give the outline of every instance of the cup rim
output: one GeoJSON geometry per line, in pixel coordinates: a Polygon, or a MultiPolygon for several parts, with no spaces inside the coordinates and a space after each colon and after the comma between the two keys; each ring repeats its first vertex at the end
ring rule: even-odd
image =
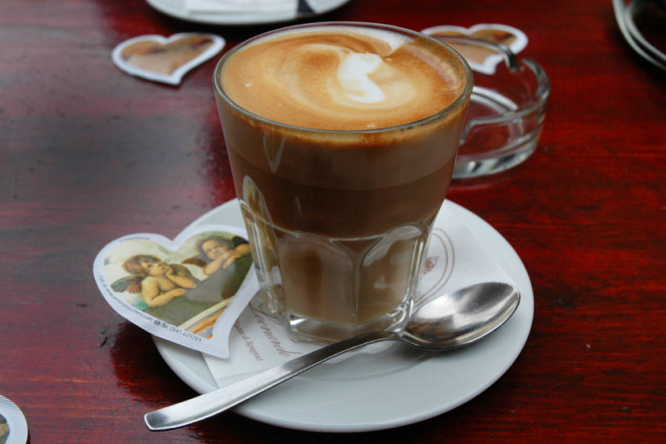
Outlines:
{"type": "Polygon", "coordinates": [[[235,110],[259,122],[273,126],[302,132],[326,134],[370,134],[383,133],[397,130],[401,131],[417,126],[423,126],[442,118],[454,110],[464,105],[471,97],[473,86],[473,71],[463,56],[449,45],[426,34],[397,26],[368,22],[342,21],[330,21],[326,22],[316,22],[294,25],[271,30],[252,37],[238,44],[225,53],[217,63],[213,75],[213,83],[216,94],[235,110]],[[331,130],[305,127],[278,122],[261,116],[243,108],[226,95],[219,81],[222,68],[229,59],[238,51],[256,41],[266,37],[293,29],[300,29],[324,27],[328,26],[347,27],[359,27],[379,29],[410,35],[416,38],[422,38],[447,49],[459,63],[462,67],[465,81],[465,85],[461,93],[451,104],[437,112],[421,119],[387,127],[368,129],[342,130],[331,130]]]}

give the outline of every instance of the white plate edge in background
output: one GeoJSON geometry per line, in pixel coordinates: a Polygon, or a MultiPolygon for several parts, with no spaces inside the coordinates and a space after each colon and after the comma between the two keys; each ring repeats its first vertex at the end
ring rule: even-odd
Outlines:
{"type": "MultiPolygon", "coordinates": [[[[197,12],[187,11],[184,7],[175,5],[182,5],[182,1],[166,0],[146,0],[149,5],[155,9],[167,15],[187,21],[208,24],[231,25],[254,25],[286,22],[295,20],[299,18],[297,11],[274,11],[265,13],[248,11],[246,12],[224,13],[218,12],[197,12]]],[[[320,0],[317,4],[317,10],[316,15],[320,15],[331,11],[349,2],[351,0],[320,0]]]]}

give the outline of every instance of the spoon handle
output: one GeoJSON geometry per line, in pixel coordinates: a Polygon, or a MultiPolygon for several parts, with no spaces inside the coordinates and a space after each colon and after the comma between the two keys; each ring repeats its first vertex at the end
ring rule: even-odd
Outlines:
{"type": "Polygon", "coordinates": [[[167,430],[184,426],[206,419],[218,414],[303,372],[319,364],[346,352],[368,344],[394,339],[399,339],[399,335],[391,332],[373,332],[354,337],[325,347],[294,359],[227,386],[179,403],[149,413],[144,416],[145,422],[149,429],[155,431],[167,430]]]}

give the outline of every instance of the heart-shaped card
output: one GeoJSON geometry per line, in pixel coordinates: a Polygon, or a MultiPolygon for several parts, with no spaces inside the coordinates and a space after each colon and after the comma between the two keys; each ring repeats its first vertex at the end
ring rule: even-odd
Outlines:
{"type": "MultiPolygon", "coordinates": [[[[526,35],[520,30],[510,26],[499,24],[479,24],[468,28],[445,25],[428,28],[420,32],[434,37],[441,36],[467,37],[484,40],[505,45],[516,55],[527,46],[528,40],[526,35]]],[[[502,55],[488,48],[478,45],[455,42],[445,42],[457,50],[467,61],[473,70],[485,74],[491,75],[495,73],[496,67],[503,59],[502,55]]]]}
{"type": "Polygon", "coordinates": [[[115,311],[136,325],[154,335],[192,349],[223,358],[229,356],[229,337],[233,324],[258,290],[258,286],[246,233],[236,227],[216,226],[198,226],[187,230],[172,241],[160,235],[152,234],[135,234],[122,237],[108,244],[96,257],[93,268],[95,279],[102,294],[115,311]]]}
{"type": "Polygon", "coordinates": [[[214,56],[222,50],[225,45],[225,40],[221,37],[211,34],[187,33],[178,33],[167,38],[159,35],[146,35],[133,38],[123,42],[116,46],[112,53],[112,59],[117,67],[128,74],[150,80],[174,85],[178,85],[188,72],[214,56]]]}

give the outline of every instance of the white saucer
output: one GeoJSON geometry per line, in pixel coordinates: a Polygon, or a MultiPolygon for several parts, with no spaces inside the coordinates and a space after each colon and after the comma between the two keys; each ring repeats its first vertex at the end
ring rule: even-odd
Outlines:
{"type": "MultiPolygon", "coordinates": [[[[514,315],[503,327],[486,339],[466,348],[446,353],[425,353],[400,349],[393,364],[385,365],[381,371],[373,371],[371,360],[354,357],[342,362],[318,367],[236,407],[234,411],[251,419],[278,426],[302,430],[324,432],[356,432],[380,430],[406,425],[428,419],[453,409],[478,395],[500,378],[515,361],[527,340],[533,319],[534,298],[529,276],[520,258],[508,242],[492,227],[473,213],[454,203],[445,201],[447,208],[477,236],[479,243],[487,247],[489,255],[513,278],[521,293],[521,303],[514,315]]],[[[191,387],[201,394],[218,388],[201,354],[163,340],[155,338],[156,345],[161,355],[174,372],[191,387]]],[[[197,220],[192,225],[221,223],[243,227],[238,200],[232,200],[213,210],[197,220]]]]}
{"type": "MultiPolygon", "coordinates": [[[[286,22],[295,20],[301,17],[296,10],[290,11],[277,11],[265,12],[248,10],[247,12],[243,11],[233,12],[234,13],[211,11],[207,12],[201,11],[191,11],[186,8],[184,0],[146,0],[148,4],[157,10],[163,13],[183,20],[200,23],[227,25],[249,25],[275,23],[286,22]]],[[[312,3],[311,7],[314,11],[314,15],[320,15],[331,11],[350,1],[348,0],[319,0],[312,3]]]]}

